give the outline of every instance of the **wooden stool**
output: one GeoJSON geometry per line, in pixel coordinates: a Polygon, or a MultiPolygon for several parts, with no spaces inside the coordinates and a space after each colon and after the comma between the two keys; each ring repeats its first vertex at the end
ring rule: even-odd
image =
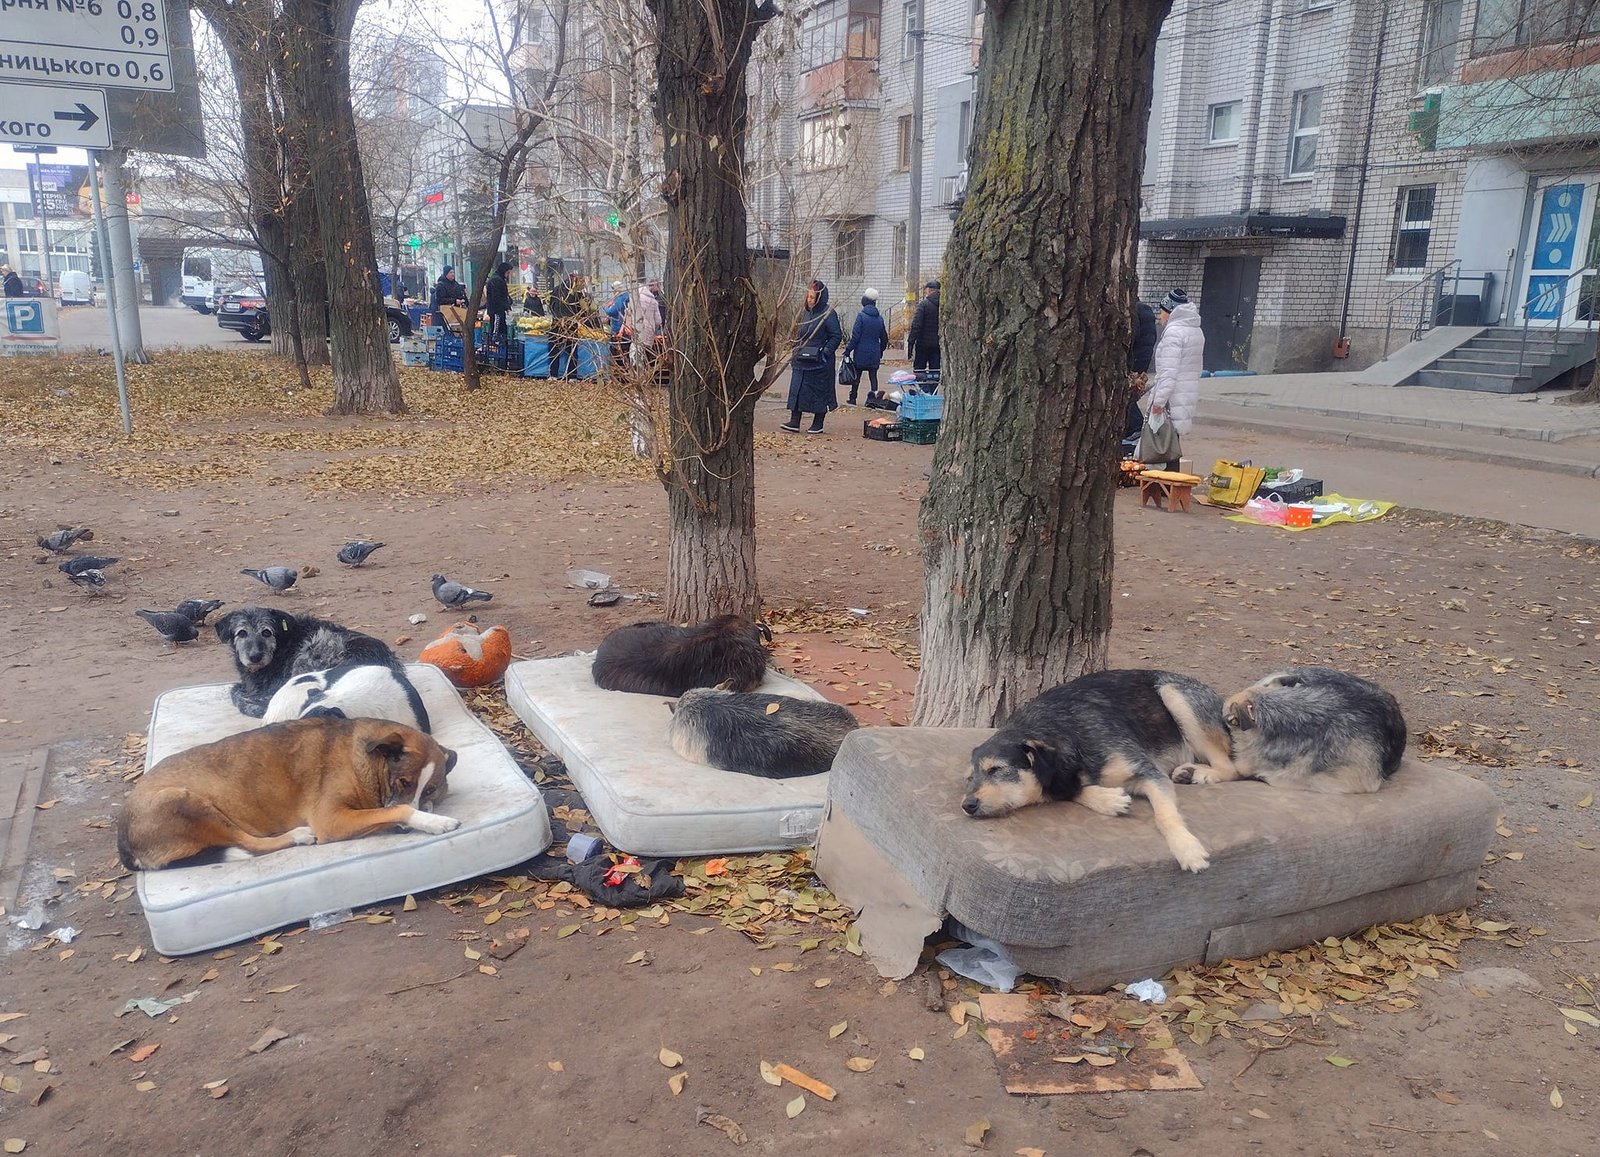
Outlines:
{"type": "Polygon", "coordinates": [[[1147,470],[1138,476],[1142,507],[1154,499],[1159,507],[1162,499],[1166,499],[1168,511],[1179,510],[1186,512],[1190,511],[1190,495],[1193,487],[1203,481],[1199,476],[1179,472],[1160,470],[1147,470]]]}

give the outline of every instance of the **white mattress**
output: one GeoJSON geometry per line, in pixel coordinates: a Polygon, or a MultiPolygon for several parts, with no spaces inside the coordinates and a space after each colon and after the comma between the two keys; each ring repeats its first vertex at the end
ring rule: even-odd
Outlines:
{"type": "MultiPolygon", "coordinates": [[[[564,761],[593,818],[612,846],[634,854],[672,857],[778,850],[809,844],[815,839],[826,797],[827,773],[777,781],[688,762],[674,752],[666,738],[670,716],[665,697],[600,689],[591,678],[592,654],[512,663],[505,679],[508,703],[545,746],[564,761]]],[[[813,700],[824,697],[806,685],[769,669],[760,691],[813,700]]]]}
{"type": "MultiPolygon", "coordinates": [[[[168,955],[191,953],[226,945],[317,914],[351,908],[433,888],[517,864],[545,850],[552,841],[549,815],[541,796],[494,734],[471,713],[439,669],[416,663],[406,669],[427,707],[436,740],[459,755],[439,811],[462,821],[458,830],[438,835],[399,831],[323,845],[290,848],[250,860],[137,872],[137,891],[157,950],[168,955]]],[[[259,721],[238,713],[224,684],[174,689],[157,697],[150,723],[146,770],[167,755],[259,726],[259,721]]]]}

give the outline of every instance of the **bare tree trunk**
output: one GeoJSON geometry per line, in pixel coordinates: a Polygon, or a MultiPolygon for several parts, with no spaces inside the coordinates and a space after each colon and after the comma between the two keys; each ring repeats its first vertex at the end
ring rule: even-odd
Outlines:
{"type": "Polygon", "coordinates": [[[1141,153],[1151,98],[1155,42],[1169,0],[1008,0],[990,5],[985,25],[969,190],[947,251],[947,289],[941,321],[946,353],[947,409],[919,524],[925,574],[921,669],[914,723],[927,726],[985,726],[1007,717],[1041,690],[1104,664],[1112,616],[1112,501],[1116,487],[1116,447],[1128,391],[1125,363],[1133,315],[1141,153]]]}
{"type": "Polygon", "coordinates": [[[292,120],[298,120],[307,151],[327,285],[335,395],[331,412],[339,414],[399,413],[406,409],[390,348],[386,317],[376,279],[376,256],[351,100],[348,45],[359,0],[282,0],[285,58],[280,69],[292,120]]]}
{"type": "Polygon", "coordinates": [[[670,396],[670,455],[665,474],[670,520],[666,615],[673,620],[698,620],[721,613],[758,614],[760,605],[755,556],[754,409],[760,393],[754,378],[758,302],[751,280],[742,168],[747,112],[746,69],[755,37],[776,9],[746,0],[649,0],[657,24],[656,113],[665,138],[663,198],[668,205],[667,324],[674,360],[670,396]]]}
{"type": "Polygon", "coordinates": [[[1568,395],[1556,399],[1558,404],[1571,405],[1600,404],[1600,357],[1596,357],[1594,369],[1587,385],[1568,395]]]}

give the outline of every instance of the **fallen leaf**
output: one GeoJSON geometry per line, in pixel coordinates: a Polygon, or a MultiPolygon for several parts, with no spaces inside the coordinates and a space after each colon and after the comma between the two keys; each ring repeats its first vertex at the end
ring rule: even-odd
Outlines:
{"type": "Polygon", "coordinates": [[[675,1052],[663,1046],[658,1053],[658,1061],[665,1067],[674,1068],[683,1063],[683,1057],[675,1052]]]}
{"type": "Polygon", "coordinates": [[[48,800],[42,801],[35,804],[36,810],[48,810],[54,807],[59,801],[56,797],[48,800]]]}
{"type": "Polygon", "coordinates": [[[20,1093],[21,1089],[21,1084],[19,1078],[7,1075],[5,1076],[0,1076],[0,1091],[12,1093],[20,1093]]]}
{"type": "Polygon", "coordinates": [[[827,978],[819,978],[813,982],[814,988],[821,989],[831,985],[831,979],[827,978]]]}
{"type": "Polygon", "coordinates": [[[986,1118],[982,1118],[967,1127],[964,1134],[964,1141],[966,1145],[975,1148],[984,1148],[984,1140],[991,1127],[990,1121],[986,1118]]]}
{"type": "Polygon", "coordinates": [[[1323,1058],[1329,1063],[1337,1067],[1346,1068],[1355,1064],[1357,1062],[1341,1056],[1331,1055],[1323,1058]]]}
{"type": "Polygon", "coordinates": [[[146,1092],[153,1091],[156,1087],[156,1082],[149,1080],[139,1081],[135,1086],[135,1089],[140,1092],[146,1092]]]}
{"type": "Polygon", "coordinates": [[[1564,1017],[1594,1027],[1600,1027],[1600,1020],[1593,1015],[1583,1010],[1563,1007],[1558,1009],[1564,1017]]]}
{"type": "Polygon", "coordinates": [[[1015,1157],[1045,1157],[1045,1150],[1037,1148],[1020,1148],[1014,1151],[1015,1157]]]}
{"type": "Polygon", "coordinates": [[[408,912],[417,910],[417,903],[414,896],[407,894],[404,899],[402,910],[408,912]]]}
{"type": "Polygon", "coordinates": [[[284,994],[300,986],[298,982],[290,984],[272,987],[265,990],[269,994],[284,994]]]}
{"type": "Polygon", "coordinates": [[[221,1087],[227,1083],[228,1078],[223,1078],[205,1083],[201,1087],[205,1090],[209,1091],[221,1087]]]}
{"type": "Polygon", "coordinates": [[[704,871],[707,877],[713,877],[727,874],[727,858],[714,858],[707,861],[704,871]]]}
{"type": "Polygon", "coordinates": [[[26,1017],[29,1014],[21,1012],[8,1012],[6,1013],[0,1013],[0,1023],[5,1023],[26,1017]]]}
{"type": "Polygon", "coordinates": [[[126,1058],[135,1063],[143,1062],[156,1053],[160,1047],[160,1043],[152,1043],[133,1050],[126,1058]]]}
{"type": "Polygon", "coordinates": [[[925,1051],[920,1047],[914,1047],[908,1050],[907,1056],[914,1061],[921,1061],[925,1059],[925,1051]]]}
{"type": "Polygon", "coordinates": [[[564,1072],[564,1066],[562,1062],[557,1060],[547,1062],[547,1067],[550,1071],[558,1073],[564,1072]]]}
{"type": "Polygon", "coordinates": [[[580,930],[581,925],[577,924],[571,924],[560,929],[557,934],[557,939],[562,939],[570,936],[576,933],[580,930]]]}
{"type": "Polygon", "coordinates": [[[1109,1067],[1114,1065],[1118,1062],[1116,1057],[1099,1054],[1090,1053],[1085,1055],[1084,1060],[1092,1067],[1109,1067]]]}
{"type": "Polygon", "coordinates": [[[501,910],[496,909],[483,917],[483,923],[486,925],[492,925],[498,922],[502,918],[503,914],[501,910]]]}
{"type": "Polygon", "coordinates": [[[1249,1116],[1262,1120],[1271,1120],[1270,1116],[1266,1111],[1256,1108],[1252,1108],[1247,1111],[1249,1116]]]}
{"type": "Polygon", "coordinates": [[[1456,1094],[1446,1091],[1436,1090],[1433,1095],[1438,1100],[1443,1103],[1451,1105],[1459,1105],[1463,1102],[1456,1094]]]}
{"type": "Polygon", "coordinates": [[[785,1106],[785,1114],[787,1118],[792,1119],[798,1116],[806,1107],[806,1101],[804,1095],[800,1094],[785,1106]]]}
{"type": "Polygon", "coordinates": [[[708,1112],[703,1106],[697,1113],[697,1122],[718,1129],[726,1134],[735,1145],[742,1145],[748,1141],[748,1137],[744,1130],[736,1122],[722,1114],[708,1112]]]}
{"type": "Polygon", "coordinates": [[[680,1095],[686,1085],[687,1079],[687,1073],[680,1072],[673,1075],[669,1078],[669,1088],[674,1096],[680,1095]]]}
{"type": "Polygon", "coordinates": [[[782,1082],[782,1078],[776,1074],[772,1065],[764,1060],[760,1060],[760,1074],[763,1081],[773,1086],[781,1086],[782,1082]]]}
{"type": "Polygon", "coordinates": [[[26,1148],[27,1143],[24,1139],[16,1138],[9,1138],[4,1141],[3,1146],[4,1152],[10,1154],[15,1154],[22,1153],[26,1148]]]}
{"type": "Polygon", "coordinates": [[[775,702],[769,703],[765,709],[765,714],[770,715],[776,713],[780,708],[780,704],[775,702]]]}
{"type": "Polygon", "coordinates": [[[1587,808],[1591,806],[1593,802],[1593,793],[1591,792],[1578,801],[1576,806],[1580,808],[1587,808]]]}
{"type": "Polygon", "coordinates": [[[30,1106],[37,1107],[54,1092],[56,1086],[47,1083],[41,1086],[35,1094],[30,1099],[30,1106]]]}
{"type": "Polygon", "coordinates": [[[842,1020],[828,1030],[828,1039],[832,1041],[835,1037],[843,1035],[845,1029],[850,1028],[850,1022],[846,1020],[842,1020]]]}
{"type": "Polygon", "coordinates": [[[220,974],[219,970],[215,968],[211,968],[199,978],[199,983],[205,983],[213,981],[219,978],[220,974]]]}
{"type": "Polygon", "coordinates": [[[134,949],[128,956],[127,963],[135,963],[142,958],[144,950],[142,946],[134,949]]]}
{"type": "Polygon", "coordinates": [[[754,976],[760,976],[762,973],[762,969],[758,966],[748,966],[750,973],[754,976]]]}
{"type": "Polygon", "coordinates": [[[876,1063],[876,1059],[857,1056],[853,1056],[846,1059],[845,1066],[853,1072],[862,1073],[870,1071],[876,1063]]]}
{"type": "MultiPolygon", "coordinates": [[[[467,959],[476,961],[482,959],[482,953],[474,949],[469,946],[464,949],[464,954],[467,959]]],[[[575,931],[576,926],[573,927],[575,931]]]]}
{"type": "Polygon", "coordinates": [[[276,1027],[270,1027],[248,1048],[249,1053],[260,1054],[269,1048],[275,1043],[288,1037],[288,1033],[276,1027]]]}
{"type": "Polygon", "coordinates": [[[1559,1110],[1564,1106],[1564,1100],[1558,1087],[1553,1087],[1549,1096],[1549,1100],[1552,1107],[1559,1110]]]}
{"type": "Polygon", "coordinates": [[[216,1087],[211,1089],[209,1094],[212,1099],[220,1099],[228,1095],[229,1089],[226,1084],[221,1084],[216,1087]]]}

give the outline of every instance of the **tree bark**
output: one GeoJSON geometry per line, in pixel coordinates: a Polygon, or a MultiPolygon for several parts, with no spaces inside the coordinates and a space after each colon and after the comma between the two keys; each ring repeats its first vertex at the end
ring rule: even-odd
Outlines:
{"type": "Polygon", "coordinates": [[[349,57],[350,36],[359,0],[282,0],[284,60],[281,70],[290,114],[306,147],[328,293],[328,311],[335,390],[332,414],[403,413],[405,406],[388,339],[387,321],[376,276],[376,256],[351,99],[349,57]]]}
{"type": "Polygon", "coordinates": [[[665,285],[673,370],[670,388],[669,457],[664,470],[670,517],[666,615],[672,620],[699,620],[723,613],[759,614],[760,600],[755,557],[754,408],[760,392],[755,380],[757,301],[751,281],[742,170],[747,112],[746,69],[757,33],[776,10],[744,0],[649,0],[657,28],[655,108],[663,136],[668,240],[665,285]]]}
{"type": "Polygon", "coordinates": [[[948,247],[942,322],[947,408],[919,521],[925,578],[921,667],[914,722],[923,726],[986,726],[1008,717],[1044,689],[1104,665],[1112,619],[1113,527],[1118,437],[1129,390],[1125,361],[1132,331],[1141,158],[1152,91],[1155,42],[1169,0],[1013,0],[991,7],[985,25],[968,193],[948,247]]]}

